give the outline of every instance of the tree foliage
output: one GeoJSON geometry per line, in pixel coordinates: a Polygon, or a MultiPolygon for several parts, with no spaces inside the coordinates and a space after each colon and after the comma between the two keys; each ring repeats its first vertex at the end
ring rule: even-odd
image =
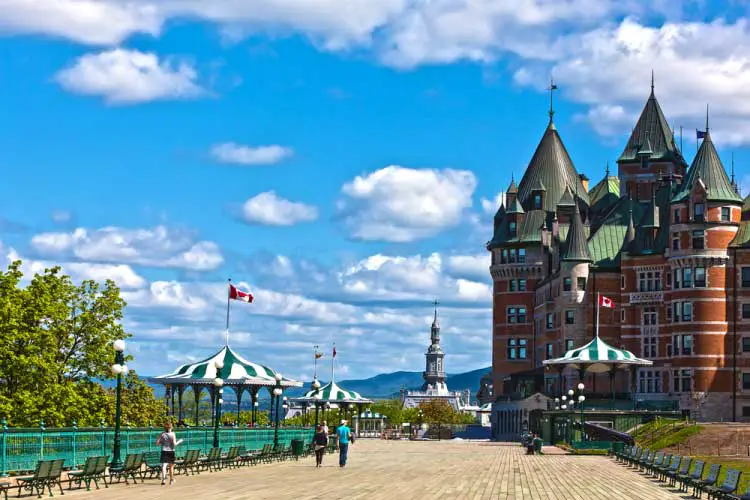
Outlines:
{"type": "MultiPolygon", "coordinates": [[[[56,266],[36,274],[26,284],[19,261],[15,261],[4,271],[0,269],[0,416],[14,426],[37,426],[41,420],[48,426],[66,426],[76,422],[81,426],[94,426],[103,421],[110,426],[114,419],[114,392],[103,388],[97,381],[112,378],[110,367],[114,356],[112,345],[115,340],[129,338],[121,324],[125,303],[116,284],[109,279],[102,284],[89,280],[76,284],[56,266]]],[[[126,378],[124,399],[129,402],[123,406],[125,417],[133,423],[141,423],[155,415],[154,393],[133,373],[126,378]]]]}
{"type": "Polygon", "coordinates": [[[451,405],[447,401],[435,399],[420,403],[419,408],[422,414],[421,420],[426,423],[443,424],[467,424],[474,423],[475,419],[472,415],[455,411],[451,405]]]}

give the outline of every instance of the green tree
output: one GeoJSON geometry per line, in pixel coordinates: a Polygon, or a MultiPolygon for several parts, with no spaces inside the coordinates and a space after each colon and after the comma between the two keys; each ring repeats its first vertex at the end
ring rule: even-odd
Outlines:
{"type": "MultiPolygon", "coordinates": [[[[155,398],[153,390],[146,382],[138,377],[135,371],[130,370],[124,381],[122,399],[122,420],[132,426],[141,427],[152,425],[161,426],[167,420],[164,402],[155,398]]],[[[116,396],[115,389],[109,389],[109,395],[111,403],[110,421],[114,422],[115,400],[116,396]]]]}
{"type": "Polygon", "coordinates": [[[427,423],[442,424],[449,424],[454,422],[455,416],[455,412],[452,407],[447,401],[441,400],[429,400],[420,403],[419,408],[422,413],[422,420],[427,423]]]}

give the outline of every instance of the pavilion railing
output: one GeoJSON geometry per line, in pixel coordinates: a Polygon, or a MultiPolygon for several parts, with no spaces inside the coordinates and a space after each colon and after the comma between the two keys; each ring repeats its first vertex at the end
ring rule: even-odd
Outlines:
{"type": "MultiPolygon", "coordinates": [[[[0,477],[33,470],[40,459],[65,459],[65,468],[72,468],[81,466],[89,456],[111,455],[114,438],[114,428],[35,428],[2,428],[0,436],[0,477]]],[[[274,427],[240,428],[220,427],[220,445],[225,450],[233,446],[243,446],[250,450],[260,449],[266,444],[274,444],[274,427]]],[[[121,431],[121,451],[124,455],[128,453],[159,451],[156,441],[163,429],[157,427],[143,428],[135,428],[123,427],[121,431]]],[[[178,439],[182,439],[179,450],[200,449],[205,453],[212,447],[214,427],[175,428],[178,439]]],[[[314,432],[312,428],[292,427],[279,428],[279,442],[287,445],[294,439],[300,439],[310,443],[314,432]]]]}

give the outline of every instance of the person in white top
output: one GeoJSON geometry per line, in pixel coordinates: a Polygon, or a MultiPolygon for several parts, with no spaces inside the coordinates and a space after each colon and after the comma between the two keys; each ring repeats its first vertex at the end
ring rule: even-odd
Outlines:
{"type": "Polygon", "coordinates": [[[327,425],[326,421],[322,421],[323,433],[324,431],[327,436],[329,433],[329,429],[327,425]]]}
{"type": "Polygon", "coordinates": [[[164,432],[159,437],[156,444],[161,447],[161,454],[160,461],[162,465],[162,480],[161,484],[165,485],[166,481],[167,469],[169,470],[170,485],[174,483],[174,481],[175,447],[183,441],[181,440],[178,441],[174,432],[173,433],[171,421],[165,424],[164,432]]]}

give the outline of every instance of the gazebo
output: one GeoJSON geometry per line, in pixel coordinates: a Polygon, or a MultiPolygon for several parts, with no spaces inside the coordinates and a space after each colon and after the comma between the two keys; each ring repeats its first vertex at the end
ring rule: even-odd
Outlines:
{"type": "Polygon", "coordinates": [[[384,429],[384,424],[387,417],[376,412],[372,412],[369,408],[367,410],[358,414],[357,419],[358,429],[357,436],[374,437],[379,437],[382,433],[384,429]]]}
{"type": "Polygon", "coordinates": [[[612,347],[596,335],[593,340],[582,346],[569,350],[561,357],[542,361],[544,366],[557,369],[560,379],[560,389],[562,393],[562,373],[565,368],[572,368],[578,371],[581,382],[587,372],[596,374],[608,373],[610,380],[610,388],[612,395],[612,400],[614,404],[615,384],[615,371],[620,370],[631,370],[631,392],[634,392],[634,383],[635,369],[639,367],[652,366],[653,362],[649,360],[639,358],[629,351],[612,347]]]}
{"type": "MultiPolygon", "coordinates": [[[[150,382],[165,386],[168,407],[171,398],[171,415],[175,416],[175,395],[177,395],[177,414],[179,422],[183,420],[183,394],[186,388],[192,388],[195,399],[195,420],[197,425],[199,416],[198,410],[203,390],[207,389],[211,397],[211,407],[215,409],[217,389],[214,385],[215,378],[222,378],[224,386],[231,387],[236,394],[238,422],[239,425],[240,402],[245,391],[249,392],[252,397],[252,405],[256,404],[259,392],[263,387],[268,390],[273,401],[273,389],[276,385],[276,371],[268,367],[247,360],[225,345],[221,350],[204,360],[180,366],[171,373],[150,378],[150,382]]],[[[282,377],[279,384],[282,388],[301,387],[302,382],[282,377]]],[[[216,411],[212,411],[212,419],[216,411]]]]}
{"type": "MultiPolygon", "coordinates": [[[[305,408],[314,407],[316,412],[322,408],[339,408],[351,412],[356,408],[358,413],[362,411],[362,407],[373,403],[373,401],[360,395],[360,394],[354,391],[349,391],[342,388],[333,380],[327,384],[321,387],[317,379],[314,379],[310,390],[301,397],[297,398],[292,398],[291,402],[299,405],[305,408]]],[[[355,420],[355,435],[358,435],[358,422],[355,420]]]]}

